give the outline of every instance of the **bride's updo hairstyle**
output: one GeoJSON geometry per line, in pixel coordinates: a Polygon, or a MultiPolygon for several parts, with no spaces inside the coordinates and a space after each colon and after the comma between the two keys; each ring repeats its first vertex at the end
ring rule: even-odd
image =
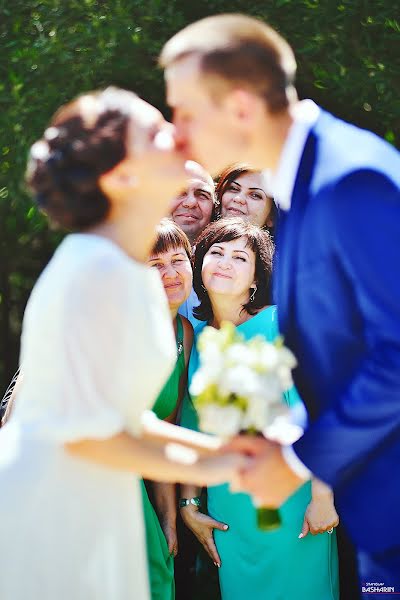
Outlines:
{"type": "Polygon", "coordinates": [[[112,169],[125,158],[126,148],[127,128],[132,116],[132,103],[137,98],[134,93],[116,88],[108,88],[103,91],[86,94],[61,107],[54,115],[42,138],[32,146],[28,164],[26,180],[37,204],[56,226],[72,230],[81,230],[92,226],[106,219],[110,209],[109,199],[101,190],[98,183],[99,176],[112,169]]]}

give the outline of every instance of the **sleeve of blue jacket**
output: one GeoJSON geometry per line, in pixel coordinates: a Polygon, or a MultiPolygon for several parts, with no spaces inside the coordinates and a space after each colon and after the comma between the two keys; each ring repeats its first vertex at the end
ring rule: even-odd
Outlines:
{"type": "Polygon", "coordinates": [[[294,446],[296,454],[313,473],[334,487],[342,485],[368,464],[388,452],[393,456],[393,449],[400,446],[400,192],[393,181],[381,173],[363,170],[346,176],[331,189],[331,196],[328,201],[332,214],[331,229],[325,233],[333,236],[333,248],[342,269],[351,280],[354,288],[358,312],[362,314],[364,325],[362,334],[366,343],[367,352],[362,357],[351,381],[325,412],[309,426],[303,437],[294,446]]]}

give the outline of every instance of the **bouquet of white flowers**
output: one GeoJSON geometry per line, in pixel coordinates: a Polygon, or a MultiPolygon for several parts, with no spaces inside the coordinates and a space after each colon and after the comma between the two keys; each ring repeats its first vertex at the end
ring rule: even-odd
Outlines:
{"type": "MultiPolygon", "coordinates": [[[[246,341],[232,323],[224,322],[219,330],[211,327],[205,327],[198,340],[200,365],[193,377],[190,389],[199,418],[200,429],[206,432],[229,438],[243,431],[252,434],[268,434],[289,426],[289,409],[283,401],[283,393],[293,386],[291,371],[296,365],[295,357],[288,348],[284,346],[282,338],[278,338],[273,342],[267,342],[264,337],[258,336],[246,341]]],[[[278,510],[265,507],[256,509],[259,529],[270,530],[279,527],[281,522],[278,510]]]]}

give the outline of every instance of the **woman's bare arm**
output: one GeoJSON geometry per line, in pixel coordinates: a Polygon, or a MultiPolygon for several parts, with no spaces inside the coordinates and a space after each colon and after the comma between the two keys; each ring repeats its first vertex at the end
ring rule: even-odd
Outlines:
{"type": "Polygon", "coordinates": [[[169,442],[174,442],[195,450],[200,456],[212,455],[221,448],[223,443],[221,439],[217,437],[187,429],[158,419],[155,414],[150,411],[144,411],[142,418],[142,438],[157,444],[163,445],[169,442]]]}
{"type": "MultiPolygon", "coordinates": [[[[243,466],[246,459],[238,454],[233,454],[220,455],[215,452],[208,451],[209,456],[199,459],[197,453],[192,449],[196,445],[189,449],[181,446],[169,444],[165,445],[155,444],[150,441],[134,437],[127,433],[123,432],[103,440],[89,439],[66,443],[64,448],[72,455],[113,469],[129,471],[139,474],[144,478],[172,482],[193,483],[200,486],[207,485],[212,485],[231,480],[237,470],[243,466]]],[[[171,425],[165,424],[180,430],[181,428],[171,425]]]]}

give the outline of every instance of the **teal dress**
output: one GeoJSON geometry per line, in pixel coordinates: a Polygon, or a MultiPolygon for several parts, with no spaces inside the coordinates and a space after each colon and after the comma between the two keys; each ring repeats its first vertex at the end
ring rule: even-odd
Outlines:
{"type": "MultiPolygon", "coordinates": [[[[143,479],[141,482],[146,539],[151,595],[152,600],[174,600],[175,596],[174,569],[174,559],[169,553],[165,536],[159,522],[157,515],[149,498],[143,479]]],[[[181,376],[185,368],[185,364],[183,340],[183,327],[181,319],[178,314],[177,319],[177,361],[173,371],[153,406],[153,410],[160,419],[164,419],[170,415],[176,407],[179,393],[179,384],[181,376]]]]}
{"type": "MultiPolygon", "coordinates": [[[[208,512],[212,517],[229,525],[228,532],[214,530],[215,541],[221,560],[219,575],[222,600],[333,600],[338,600],[338,567],[336,534],[307,535],[305,539],[297,539],[302,527],[306,507],[311,499],[311,484],[307,481],[281,508],[282,527],[269,533],[257,530],[255,509],[249,496],[243,493],[231,494],[227,484],[208,488],[208,512]]],[[[269,307],[237,327],[247,340],[261,333],[269,342],[276,338],[278,331],[276,307],[269,307]]],[[[182,424],[191,428],[197,428],[196,412],[191,401],[187,400],[183,408],[182,424]]],[[[198,367],[199,357],[196,348],[196,339],[206,324],[206,322],[195,329],[195,340],[189,364],[189,381],[198,367]]],[[[285,401],[291,406],[301,401],[294,388],[285,397],[285,401]]]]}

